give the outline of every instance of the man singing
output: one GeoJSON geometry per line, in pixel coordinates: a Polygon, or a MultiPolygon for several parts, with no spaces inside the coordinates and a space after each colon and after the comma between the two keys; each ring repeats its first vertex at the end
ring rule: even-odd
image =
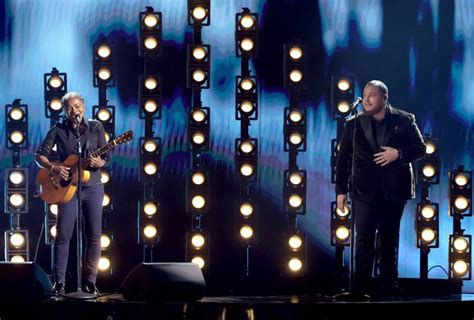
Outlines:
{"type": "Polygon", "coordinates": [[[350,189],[356,233],[355,254],[355,292],[364,293],[369,292],[377,247],[380,260],[381,287],[384,293],[393,293],[397,290],[399,233],[401,217],[407,200],[415,197],[415,186],[411,162],[424,156],[426,148],[421,134],[416,124],[414,115],[392,107],[388,102],[388,88],[382,81],[372,80],[365,85],[363,93],[363,111],[357,118],[353,117],[346,122],[341,138],[336,167],[336,184],[337,206],[341,211],[347,204],[347,194],[350,189]],[[354,125],[356,127],[355,146],[353,142],[354,125]],[[354,165],[352,181],[351,176],[352,160],[354,165]],[[374,243],[378,231],[378,246],[374,243]]]}
{"type": "MultiPolygon", "coordinates": [[[[83,284],[81,289],[85,292],[97,294],[96,281],[101,248],[100,244],[102,221],[102,205],[104,190],[101,180],[100,168],[107,164],[107,154],[100,157],[92,157],[92,153],[106,144],[104,129],[100,122],[93,120],[88,120],[84,118],[85,109],[84,100],[81,95],[75,92],[69,92],[60,100],[67,118],[51,128],[43,142],[35,154],[35,160],[40,167],[48,170],[55,175],[67,180],[70,171],[76,169],[51,163],[48,158],[51,154],[53,147],[57,145],[57,154],[61,163],[69,156],[76,154],[76,141],[79,134],[83,153],[83,160],[87,170],[91,171],[90,180],[82,186],[82,208],[85,225],[86,247],[82,273],[83,284]]],[[[57,232],[55,240],[55,282],[53,288],[56,293],[64,293],[66,272],[70,240],[72,236],[77,215],[77,191],[71,201],[58,205],[57,232]]]]}

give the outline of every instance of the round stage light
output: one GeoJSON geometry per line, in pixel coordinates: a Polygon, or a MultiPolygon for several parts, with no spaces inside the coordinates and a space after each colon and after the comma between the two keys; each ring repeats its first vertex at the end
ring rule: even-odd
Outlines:
{"type": "Polygon", "coordinates": [[[203,110],[197,109],[192,112],[192,118],[195,122],[200,123],[201,123],[205,120],[207,116],[205,112],[203,110]]]}
{"type": "Polygon", "coordinates": [[[58,226],[54,225],[53,226],[52,225],[50,229],[49,232],[50,230],[50,235],[54,238],[56,237],[57,233],[57,227],[58,226]]]}
{"type": "Polygon", "coordinates": [[[248,30],[254,27],[255,23],[255,20],[253,16],[248,14],[243,14],[239,22],[241,27],[244,29],[248,30]]]}
{"type": "Polygon", "coordinates": [[[291,258],[288,263],[289,269],[293,272],[299,272],[302,268],[303,265],[301,259],[297,258],[291,258]]]}
{"type": "Polygon", "coordinates": [[[432,142],[430,141],[426,143],[426,154],[429,154],[430,155],[435,153],[436,151],[436,145],[432,142]]]}
{"type": "Polygon", "coordinates": [[[101,271],[105,271],[109,269],[111,265],[111,264],[110,260],[106,257],[100,257],[99,260],[98,269],[101,271]]]}
{"type": "Polygon", "coordinates": [[[298,132],[292,132],[289,137],[289,141],[292,145],[296,146],[301,144],[303,142],[303,138],[301,134],[298,132]]]}
{"type": "Polygon", "coordinates": [[[101,242],[101,248],[104,249],[108,248],[110,245],[112,241],[109,235],[101,235],[101,239],[100,244],[101,242]]]}
{"type": "Polygon", "coordinates": [[[194,21],[201,22],[205,20],[207,16],[207,12],[205,8],[201,6],[196,6],[192,11],[192,16],[194,20],[194,21]]]}
{"type": "Polygon", "coordinates": [[[350,110],[350,106],[348,102],[346,101],[341,101],[337,104],[337,108],[338,112],[343,114],[349,112],[350,110]]]}
{"type": "Polygon", "coordinates": [[[156,141],[154,140],[145,140],[145,142],[143,144],[143,148],[146,152],[151,153],[153,153],[157,151],[158,147],[158,145],[156,141]]]}
{"type": "Polygon", "coordinates": [[[455,208],[459,211],[465,211],[469,206],[469,202],[467,198],[463,196],[459,196],[455,198],[454,204],[455,208]]]}
{"type": "Polygon", "coordinates": [[[158,106],[155,100],[149,99],[148,101],[147,99],[144,105],[144,110],[148,113],[154,113],[158,110],[158,106]]]}
{"type": "Polygon", "coordinates": [[[62,78],[56,75],[54,75],[50,77],[48,81],[48,85],[52,88],[57,89],[61,87],[63,83],[63,82],[62,78]]]}
{"type": "Polygon", "coordinates": [[[10,195],[9,200],[10,204],[15,208],[19,208],[25,204],[25,199],[24,195],[17,193],[13,193],[15,194],[10,195]]]}
{"type": "Polygon", "coordinates": [[[341,91],[346,91],[350,89],[351,87],[351,83],[348,79],[344,78],[341,78],[337,83],[337,88],[341,91]]]}
{"type": "Polygon", "coordinates": [[[106,142],[109,142],[111,138],[110,134],[108,132],[104,132],[106,142]]]}
{"type": "Polygon", "coordinates": [[[240,171],[240,172],[243,176],[247,177],[249,177],[254,173],[254,169],[253,166],[247,163],[245,163],[241,166],[240,171]]]}
{"type": "Polygon", "coordinates": [[[251,215],[253,212],[253,208],[252,204],[248,202],[245,202],[241,204],[240,208],[240,212],[243,216],[247,217],[251,215]]]}
{"type": "Polygon", "coordinates": [[[242,112],[246,114],[251,114],[254,110],[255,106],[254,105],[251,101],[245,100],[240,103],[239,107],[242,112]]]}
{"type": "Polygon", "coordinates": [[[289,51],[289,55],[291,59],[296,60],[300,60],[303,55],[303,51],[301,47],[296,46],[292,46],[289,51]]]}
{"type": "Polygon", "coordinates": [[[192,176],[192,182],[196,185],[202,185],[205,181],[205,175],[201,172],[194,172],[192,176]]]}
{"type": "Polygon", "coordinates": [[[144,213],[148,216],[152,216],[156,214],[158,210],[158,207],[156,203],[149,201],[150,202],[146,202],[144,206],[144,213]]]}
{"type": "Polygon", "coordinates": [[[9,110],[9,115],[10,119],[14,121],[18,121],[20,120],[24,117],[24,113],[23,109],[22,109],[18,107],[14,107],[9,110]]]}
{"type": "Polygon", "coordinates": [[[206,58],[207,54],[207,52],[204,47],[200,46],[197,46],[193,48],[192,55],[195,60],[200,61],[204,60],[206,58]]]}
{"type": "Polygon", "coordinates": [[[457,237],[453,242],[453,246],[455,250],[456,251],[460,253],[465,252],[468,248],[469,244],[466,238],[462,237],[457,237]]]}
{"type": "Polygon", "coordinates": [[[24,136],[23,132],[18,130],[13,130],[15,131],[12,131],[9,138],[12,143],[15,144],[21,144],[24,140],[24,136]]]}
{"type": "Polygon", "coordinates": [[[466,175],[462,173],[457,173],[454,179],[455,184],[459,187],[464,187],[468,184],[469,180],[467,176],[466,175]]]}
{"type": "Polygon", "coordinates": [[[153,225],[146,225],[143,230],[145,237],[149,239],[154,238],[157,234],[157,228],[153,225]]]}
{"type": "Polygon", "coordinates": [[[14,248],[19,248],[23,246],[24,246],[26,240],[24,235],[21,233],[16,232],[12,234],[11,233],[9,240],[12,246],[16,247],[14,248]]]}
{"type": "Polygon", "coordinates": [[[145,15],[143,21],[146,27],[151,28],[149,29],[156,27],[159,21],[158,16],[152,13],[149,13],[145,15]]]}
{"type": "Polygon", "coordinates": [[[248,239],[252,238],[254,232],[252,227],[248,225],[245,225],[240,228],[240,236],[243,238],[248,240],[248,239]]]}
{"type": "Polygon", "coordinates": [[[299,172],[294,172],[290,174],[289,179],[290,183],[295,186],[300,185],[303,181],[303,177],[301,173],[299,172]]]}
{"type": "Polygon", "coordinates": [[[336,238],[340,241],[345,241],[349,239],[350,235],[350,229],[346,226],[338,226],[335,232],[336,238]]]}
{"type": "Polygon", "coordinates": [[[204,134],[200,132],[195,132],[192,136],[192,140],[194,144],[199,145],[203,144],[204,143],[206,139],[204,134]]]}
{"type": "Polygon", "coordinates": [[[111,177],[109,173],[105,170],[101,170],[101,182],[102,184],[106,184],[110,181],[111,177]]]}
{"type": "Polygon", "coordinates": [[[151,36],[144,38],[144,46],[149,50],[153,50],[157,48],[158,46],[158,39],[155,37],[151,36]]]}
{"type": "Polygon", "coordinates": [[[99,46],[97,50],[97,54],[103,59],[105,59],[109,57],[111,53],[111,49],[109,45],[105,44],[103,44],[99,46]]]}
{"type": "Polygon", "coordinates": [[[468,270],[468,265],[466,261],[462,260],[457,260],[453,265],[453,270],[456,276],[458,277],[462,277],[467,274],[468,270]]]}
{"type": "Polygon", "coordinates": [[[344,206],[343,210],[342,210],[338,208],[336,208],[336,215],[341,219],[345,218],[349,215],[350,211],[350,209],[346,206],[344,206]]]}
{"type": "Polygon", "coordinates": [[[427,164],[423,166],[422,171],[424,176],[428,178],[432,178],[436,173],[436,170],[434,166],[430,164],[427,164]]]}
{"type": "Polygon", "coordinates": [[[300,70],[294,69],[296,70],[292,70],[289,75],[290,80],[295,83],[301,82],[303,78],[303,74],[300,70]]]}
{"type": "Polygon", "coordinates": [[[100,69],[99,67],[98,73],[97,71],[99,79],[103,80],[104,81],[108,81],[111,77],[111,72],[109,68],[107,67],[101,67],[100,69]]]}
{"type": "Polygon", "coordinates": [[[421,214],[423,218],[427,220],[432,219],[435,215],[435,209],[433,206],[429,205],[423,205],[421,210],[421,214]]]}
{"type": "Polygon", "coordinates": [[[202,269],[203,269],[205,265],[205,262],[203,258],[199,256],[196,256],[192,258],[191,262],[197,264],[201,270],[202,269]]]}
{"type": "Polygon", "coordinates": [[[302,238],[298,235],[294,235],[290,237],[288,243],[291,249],[295,251],[301,248],[303,242],[302,238]]]}
{"type": "Polygon", "coordinates": [[[100,121],[105,122],[109,121],[112,117],[111,111],[106,108],[100,108],[98,112],[97,113],[97,117],[100,121]]]}
{"type": "Polygon", "coordinates": [[[19,255],[14,255],[16,256],[12,256],[10,260],[13,263],[21,263],[25,262],[25,258],[24,257],[19,255]]]}
{"type": "Polygon", "coordinates": [[[62,110],[62,106],[61,101],[60,99],[53,99],[50,101],[49,108],[54,111],[58,111],[62,110]]]}
{"type": "Polygon", "coordinates": [[[302,205],[303,201],[302,197],[298,195],[294,194],[289,197],[289,203],[291,207],[296,208],[300,207],[302,205]]]}
{"type": "Polygon", "coordinates": [[[303,115],[301,111],[297,110],[294,110],[290,111],[288,116],[291,122],[295,124],[300,123],[303,119],[303,115]]]}
{"type": "Polygon", "coordinates": [[[56,216],[57,216],[58,212],[58,205],[56,204],[50,204],[49,206],[49,210],[51,213],[52,214],[56,216]]]}
{"type": "Polygon", "coordinates": [[[197,69],[192,72],[192,77],[195,82],[200,83],[204,82],[206,78],[206,73],[201,69],[197,69]]]}
{"type": "Polygon", "coordinates": [[[254,81],[250,78],[245,78],[241,80],[239,85],[241,89],[241,90],[246,91],[251,91],[253,90],[255,85],[254,81]]]}
{"type": "Polygon", "coordinates": [[[435,240],[436,234],[433,229],[429,228],[424,228],[421,234],[421,239],[422,239],[424,243],[428,244],[432,243],[435,240]]]}
{"type": "Polygon", "coordinates": [[[191,242],[193,246],[197,249],[199,249],[203,247],[206,241],[204,236],[201,234],[194,234],[191,239],[191,242]]]}
{"type": "Polygon", "coordinates": [[[152,77],[147,77],[144,82],[145,88],[151,91],[156,89],[158,85],[158,80],[156,78],[152,77]]]}
{"type": "Polygon", "coordinates": [[[13,184],[17,186],[22,184],[25,180],[25,177],[23,172],[21,171],[11,171],[9,175],[9,181],[13,184]]]}
{"type": "Polygon", "coordinates": [[[254,41],[252,39],[248,38],[243,38],[240,43],[240,47],[242,51],[248,52],[252,50],[253,50],[254,46],[254,41]]]}
{"type": "Polygon", "coordinates": [[[197,195],[192,198],[192,206],[197,209],[201,209],[205,206],[206,202],[206,201],[204,197],[200,195],[197,195]]]}
{"type": "Polygon", "coordinates": [[[240,151],[246,154],[247,154],[251,153],[254,149],[255,146],[251,140],[242,140],[239,147],[240,151]]]}
{"type": "Polygon", "coordinates": [[[151,176],[156,174],[158,170],[157,166],[153,163],[151,162],[147,162],[144,167],[144,171],[147,175],[151,176]]]}
{"type": "Polygon", "coordinates": [[[108,194],[104,194],[102,205],[104,207],[108,206],[111,202],[111,199],[109,195],[108,194]]]}

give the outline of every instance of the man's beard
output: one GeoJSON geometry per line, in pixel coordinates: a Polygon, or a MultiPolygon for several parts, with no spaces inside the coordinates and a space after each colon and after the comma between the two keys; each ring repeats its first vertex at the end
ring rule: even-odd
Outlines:
{"type": "Polygon", "coordinates": [[[383,105],[382,105],[377,108],[375,108],[371,110],[365,110],[367,109],[363,108],[363,114],[367,116],[373,116],[373,115],[378,113],[386,107],[383,105]]]}

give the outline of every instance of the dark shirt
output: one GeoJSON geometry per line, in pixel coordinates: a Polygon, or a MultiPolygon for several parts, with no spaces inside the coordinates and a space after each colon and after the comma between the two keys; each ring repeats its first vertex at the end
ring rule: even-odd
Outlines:
{"type": "Polygon", "coordinates": [[[386,118],[379,122],[373,118],[371,118],[372,131],[373,133],[374,139],[377,145],[377,149],[380,151],[384,151],[381,148],[383,141],[384,136],[386,127],[386,118]]]}
{"type": "MultiPolygon", "coordinates": [[[[36,151],[35,156],[41,155],[51,159],[55,153],[61,163],[70,155],[76,154],[76,148],[77,140],[76,131],[68,119],[66,119],[51,128],[40,147],[36,151]],[[55,144],[57,148],[56,153],[52,150],[55,144]]],[[[93,120],[88,120],[84,118],[80,128],[80,138],[83,154],[82,158],[85,159],[96,150],[106,145],[105,133],[102,125],[99,121],[93,120]]],[[[87,170],[91,171],[91,179],[83,186],[89,186],[101,183],[101,176],[99,168],[88,168],[87,170]]],[[[108,153],[104,153],[101,158],[108,162],[108,153]]]]}

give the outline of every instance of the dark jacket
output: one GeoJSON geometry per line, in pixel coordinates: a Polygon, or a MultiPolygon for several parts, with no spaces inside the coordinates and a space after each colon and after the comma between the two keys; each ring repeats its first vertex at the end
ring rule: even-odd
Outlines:
{"type": "Polygon", "coordinates": [[[411,162],[424,156],[426,148],[421,134],[416,124],[414,115],[387,105],[385,132],[381,145],[399,149],[402,157],[389,164],[382,167],[374,162],[374,154],[381,151],[377,149],[377,144],[374,138],[371,122],[371,117],[363,114],[358,115],[355,144],[354,161],[354,179],[353,190],[349,189],[351,170],[351,159],[353,152],[353,133],[355,117],[348,119],[342,133],[336,167],[336,194],[343,194],[352,191],[352,198],[367,202],[373,201],[379,188],[382,188],[385,198],[391,200],[407,200],[415,197],[415,182],[411,162]]]}

